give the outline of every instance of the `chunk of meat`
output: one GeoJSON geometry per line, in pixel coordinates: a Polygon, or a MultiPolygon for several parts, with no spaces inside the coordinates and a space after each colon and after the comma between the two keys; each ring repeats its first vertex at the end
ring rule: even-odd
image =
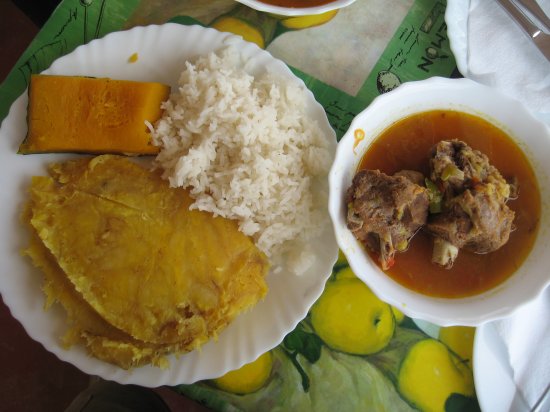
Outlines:
{"type": "Polygon", "coordinates": [[[346,202],[348,206],[347,225],[357,239],[368,248],[379,253],[379,261],[384,271],[393,265],[395,252],[407,250],[411,238],[427,220],[429,202],[426,188],[414,183],[407,177],[400,175],[389,176],[377,170],[362,170],[356,174],[346,194],[346,202]]]}
{"type": "Polygon", "coordinates": [[[451,199],[447,204],[444,213],[433,215],[427,227],[431,233],[448,241],[459,248],[469,250],[476,253],[488,253],[498,249],[508,241],[514,217],[514,213],[505,203],[499,202],[492,184],[478,185],[473,189],[469,189],[451,199]]]}
{"type": "Polygon", "coordinates": [[[452,197],[478,184],[494,184],[496,191],[495,195],[502,201],[506,201],[510,196],[510,186],[497,169],[489,163],[487,156],[479,151],[473,149],[464,142],[454,139],[455,140],[442,141],[438,143],[433,147],[430,159],[431,180],[437,183],[443,190],[447,199],[452,197]]]}
{"type": "Polygon", "coordinates": [[[393,176],[402,176],[406,178],[413,183],[423,187],[425,178],[423,174],[422,173],[417,171],[404,169],[395,173],[393,176]]]}
{"type": "Polygon", "coordinates": [[[456,248],[464,249],[477,253],[488,253],[498,249],[508,241],[513,225],[514,213],[506,204],[511,194],[510,186],[495,167],[490,164],[486,155],[470,147],[462,141],[453,140],[439,142],[433,149],[430,161],[431,173],[430,177],[443,192],[442,212],[430,215],[425,229],[436,238],[432,261],[451,268],[458,253],[447,253],[448,249],[443,242],[448,242],[456,248]],[[443,250],[447,256],[440,256],[443,250]]]}

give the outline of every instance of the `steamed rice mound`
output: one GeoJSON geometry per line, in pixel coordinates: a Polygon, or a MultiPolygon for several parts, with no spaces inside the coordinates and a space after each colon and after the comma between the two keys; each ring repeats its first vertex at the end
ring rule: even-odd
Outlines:
{"type": "Polygon", "coordinates": [[[259,248],[271,258],[289,250],[288,240],[297,240],[305,243],[320,232],[319,224],[322,220],[319,212],[324,206],[327,197],[314,198],[314,186],[327,175],[332,160],[326,139],[318,126],[308,115],[306,109],[306,91],[303,84],[269,73],[253,76],[246,71],[246,65],[235,50],[229,48],[200,58],[193,63],[188,62],[180,77],[178,90],[163,104],[164,114],[152,131],[154,143],[161,148],[155,163],[164,170],[163,177],[169,180],[171,186],[189,188],[194,202],[191,207],[238,221],[240,230],[253,238],[259,248]]]}

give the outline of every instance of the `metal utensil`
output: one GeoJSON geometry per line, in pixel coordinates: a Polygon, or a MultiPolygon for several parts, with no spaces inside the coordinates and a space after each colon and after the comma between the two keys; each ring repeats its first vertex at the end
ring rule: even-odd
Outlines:
{"type": "Polygon", "coordinates": [[[541,412],[545,411],[550,410],[550,383],[549,383],[543,392],[539,399],[530,411],[531,412],[541,412]]]}
{"type": "Polygon", "coordinates": [[[550,60],[550,35],[545,33],[527,17],[521,8],[516,5],[512,0],[497,0],[500,5],[506,10],[513,20],[517,22],[532,40],[536,46],[549,62],[550,60]]]}
{"type": "Polygon", "coordinates": [[[546,29],[550,30],[550,18],[546,15],[544,11],[537,2],[536,0],[517,0],[517,2],[529,12],[537,19],[546,26],[546,29]]]}

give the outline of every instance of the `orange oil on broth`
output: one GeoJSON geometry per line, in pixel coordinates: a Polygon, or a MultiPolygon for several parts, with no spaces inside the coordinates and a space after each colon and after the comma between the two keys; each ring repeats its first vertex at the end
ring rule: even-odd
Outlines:
{"type": "MultiPolygon", "coordinates": [[[[388,128],[373,142],[364,156],[358,169],[378,169],[387,174],[392,174],[403,169],[419,170],[428,177],[428,161],[430,149],[438,140],[459,139],[488,156],[490,162],[500,171],[504,178],[516,177],[519,183],[519,198],[508,201],[508,206],[515,211],[514,225],[516,229],[511,233],[509,241],[497,251],[483,255],[461,250],[452,269],[448,270],[431,263],[432,237],[421,231],[416,234],[406,252],[396,254],[396,264],[385,273],[405,287],[430,296],[456,298],[475,295],[488,290],[501,283],[513,274],[527,256],[534,243],[539,225],[541,204],[539,190],[533,170],[522,151],[507,134],[484,119],[461,112],[437,110],[413,115],[398,122],[388,128]]],[[[377,257],[369,251],[376,262],[377,257]]]]}

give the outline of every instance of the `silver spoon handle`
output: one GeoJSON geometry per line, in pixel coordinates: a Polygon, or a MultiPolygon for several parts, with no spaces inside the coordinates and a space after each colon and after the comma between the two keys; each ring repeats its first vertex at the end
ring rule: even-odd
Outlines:
{"type": "Polygon", "coordinates": [[[550,410],[550,383],[549,383],[536,403],[533,407],[530,412],[540,412],[550,410]]]}
{"type": "Polygon", "coordinates": [[[539,28],[530,20],[522,9],[512,0],[496,0],[508,13],[522,28],[532,39],[536,38],[541,32],[540,28],[539,28]]]}
{"type": "Polygon", "coordinates": [[[546,26],[546,29],[550,30],[550,18],[546,15],[544,11],[537,2],[536,0],[516,0],[520,4],[542,23],[546,26]]]}

